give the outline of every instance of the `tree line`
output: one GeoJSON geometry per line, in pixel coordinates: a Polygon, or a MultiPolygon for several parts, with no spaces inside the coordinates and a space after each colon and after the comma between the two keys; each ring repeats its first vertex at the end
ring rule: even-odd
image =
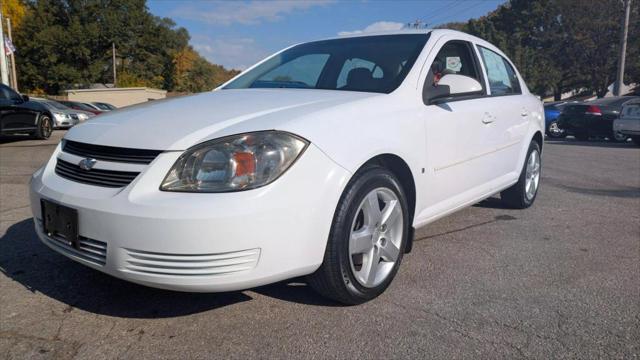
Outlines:
{"type": "MultiPolygon", "coordinates": [[[[511,0],[486,16],[463,23],[451,23],[441,26],[463,31],[485,39],[502,49],[514,62],[525,79],[531,91],[543,97],[553,95],[556,100],[560,99],[561,94],[572,91],[603,96],[607,93],[607,88],[615,81],[624,11],[623,1],[617,0],[511,0]]],[[[639,10],[640,0],[632,1],[626,60],[625,84],[640,84],[640,21],[639,10]]]]}
{"type": "Polygon", "coordinates": [[[179,27],[169,18],[162,18],[152,15],[143,0],[3,0],[3,14],[11,16],[14,24],[13,38],[17,50],[16,62],[20,91],[55,95],[66,89],[97,83],[113,83],[112,43],[116,48],[117,87],[144,86],[179,92],[196,92],[210,90],[239,72],[209,62],[189,45],[190,36],[186,29],[179,27]]]}

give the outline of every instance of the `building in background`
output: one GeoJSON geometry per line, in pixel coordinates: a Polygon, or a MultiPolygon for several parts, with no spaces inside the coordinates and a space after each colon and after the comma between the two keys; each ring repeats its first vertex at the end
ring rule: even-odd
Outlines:
{"type": "Polygon", "coordinates": [[[119,108],[148,101],[162,99],[166,97],[167,91],[163,90],[143,87],[132,87],[128,88],[105,88],[65,90],[67,99],[71,101],[88,102],[104,102],[114,105],[119,108]]]}

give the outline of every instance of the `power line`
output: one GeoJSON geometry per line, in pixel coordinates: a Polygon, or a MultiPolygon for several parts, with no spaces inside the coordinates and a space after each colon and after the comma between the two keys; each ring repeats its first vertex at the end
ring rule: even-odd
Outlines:
{"type": "MultiPolygon", "coordinates": [[[[462,9],[456,13],[455,12],[455,16],[459,16],[459,15],[467,13],[472,10],[479,7],[479,6],[485,4],[483,3],[485,2],[481,1],[464,9],[462,9]]],[[[441,24],[443,24],[454,21],[452,19],[454,15],[453,13],[446,15],[440,22],[434,22],[434,25],[441,24]]]]}

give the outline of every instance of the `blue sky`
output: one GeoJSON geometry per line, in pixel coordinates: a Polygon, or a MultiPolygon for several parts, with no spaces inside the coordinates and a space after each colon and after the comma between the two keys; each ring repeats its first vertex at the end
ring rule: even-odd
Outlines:
{"type": "Polygon", "coordinates": [[[148,0],[148,6],[152,13],[158,16],[172,18],[176,23],[189,31],[193,47],[209,60],[229,68],[243,69],[275,51],[295,43],[335,36],[343,33],[395,29],[419,19],[432,26],[453,21],[463,21],[481,16],[497,8],[505,0],[431,0],[427,1],[377,0],[304,0],[230,1],[148,0]]]}

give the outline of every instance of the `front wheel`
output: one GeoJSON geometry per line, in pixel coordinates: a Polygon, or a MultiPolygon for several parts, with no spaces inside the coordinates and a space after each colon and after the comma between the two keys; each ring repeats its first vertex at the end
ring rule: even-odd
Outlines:
{"type": "Polygon", "coordinates": [[[44,140],[47,139],[51,136],[53,130],[53,126],[51,118],[47,115],[44,114],[40,116],[38,123],[38,127],[34,135],[38,139],[44,140]]]}
{"type": "Polygon", "coordinates": [[[610,140],[614,141],[615,142],[626,142],[628,138],[628,136],[618,131],[613,131],[612,135],[610,136],[610,140]]]}
{"type": "Polygon", "coordinates": [[[539,186],[541,174],[541,167],[540,146],[536,141],[532,141],[530,144],[524,166],[523,167],[518,182],[509,188],[501,192],[501,200],[510,207],[518,209],[524,209],[530,207],[535,200],[539,186]]]}
{"type": "Polygon", "coordinates": [[[409,231],[409,214],[405,195],[396,177],[386,169],[378,166],[373,166],[358,172],[347,186],[341,198],[335,213],[322,265],[315,273],[309,276],[309,284],[321,295],[346,304],[359,304],[370,300],[380,295],[391,283],[400,265],[407,242],[409,231]]]}

